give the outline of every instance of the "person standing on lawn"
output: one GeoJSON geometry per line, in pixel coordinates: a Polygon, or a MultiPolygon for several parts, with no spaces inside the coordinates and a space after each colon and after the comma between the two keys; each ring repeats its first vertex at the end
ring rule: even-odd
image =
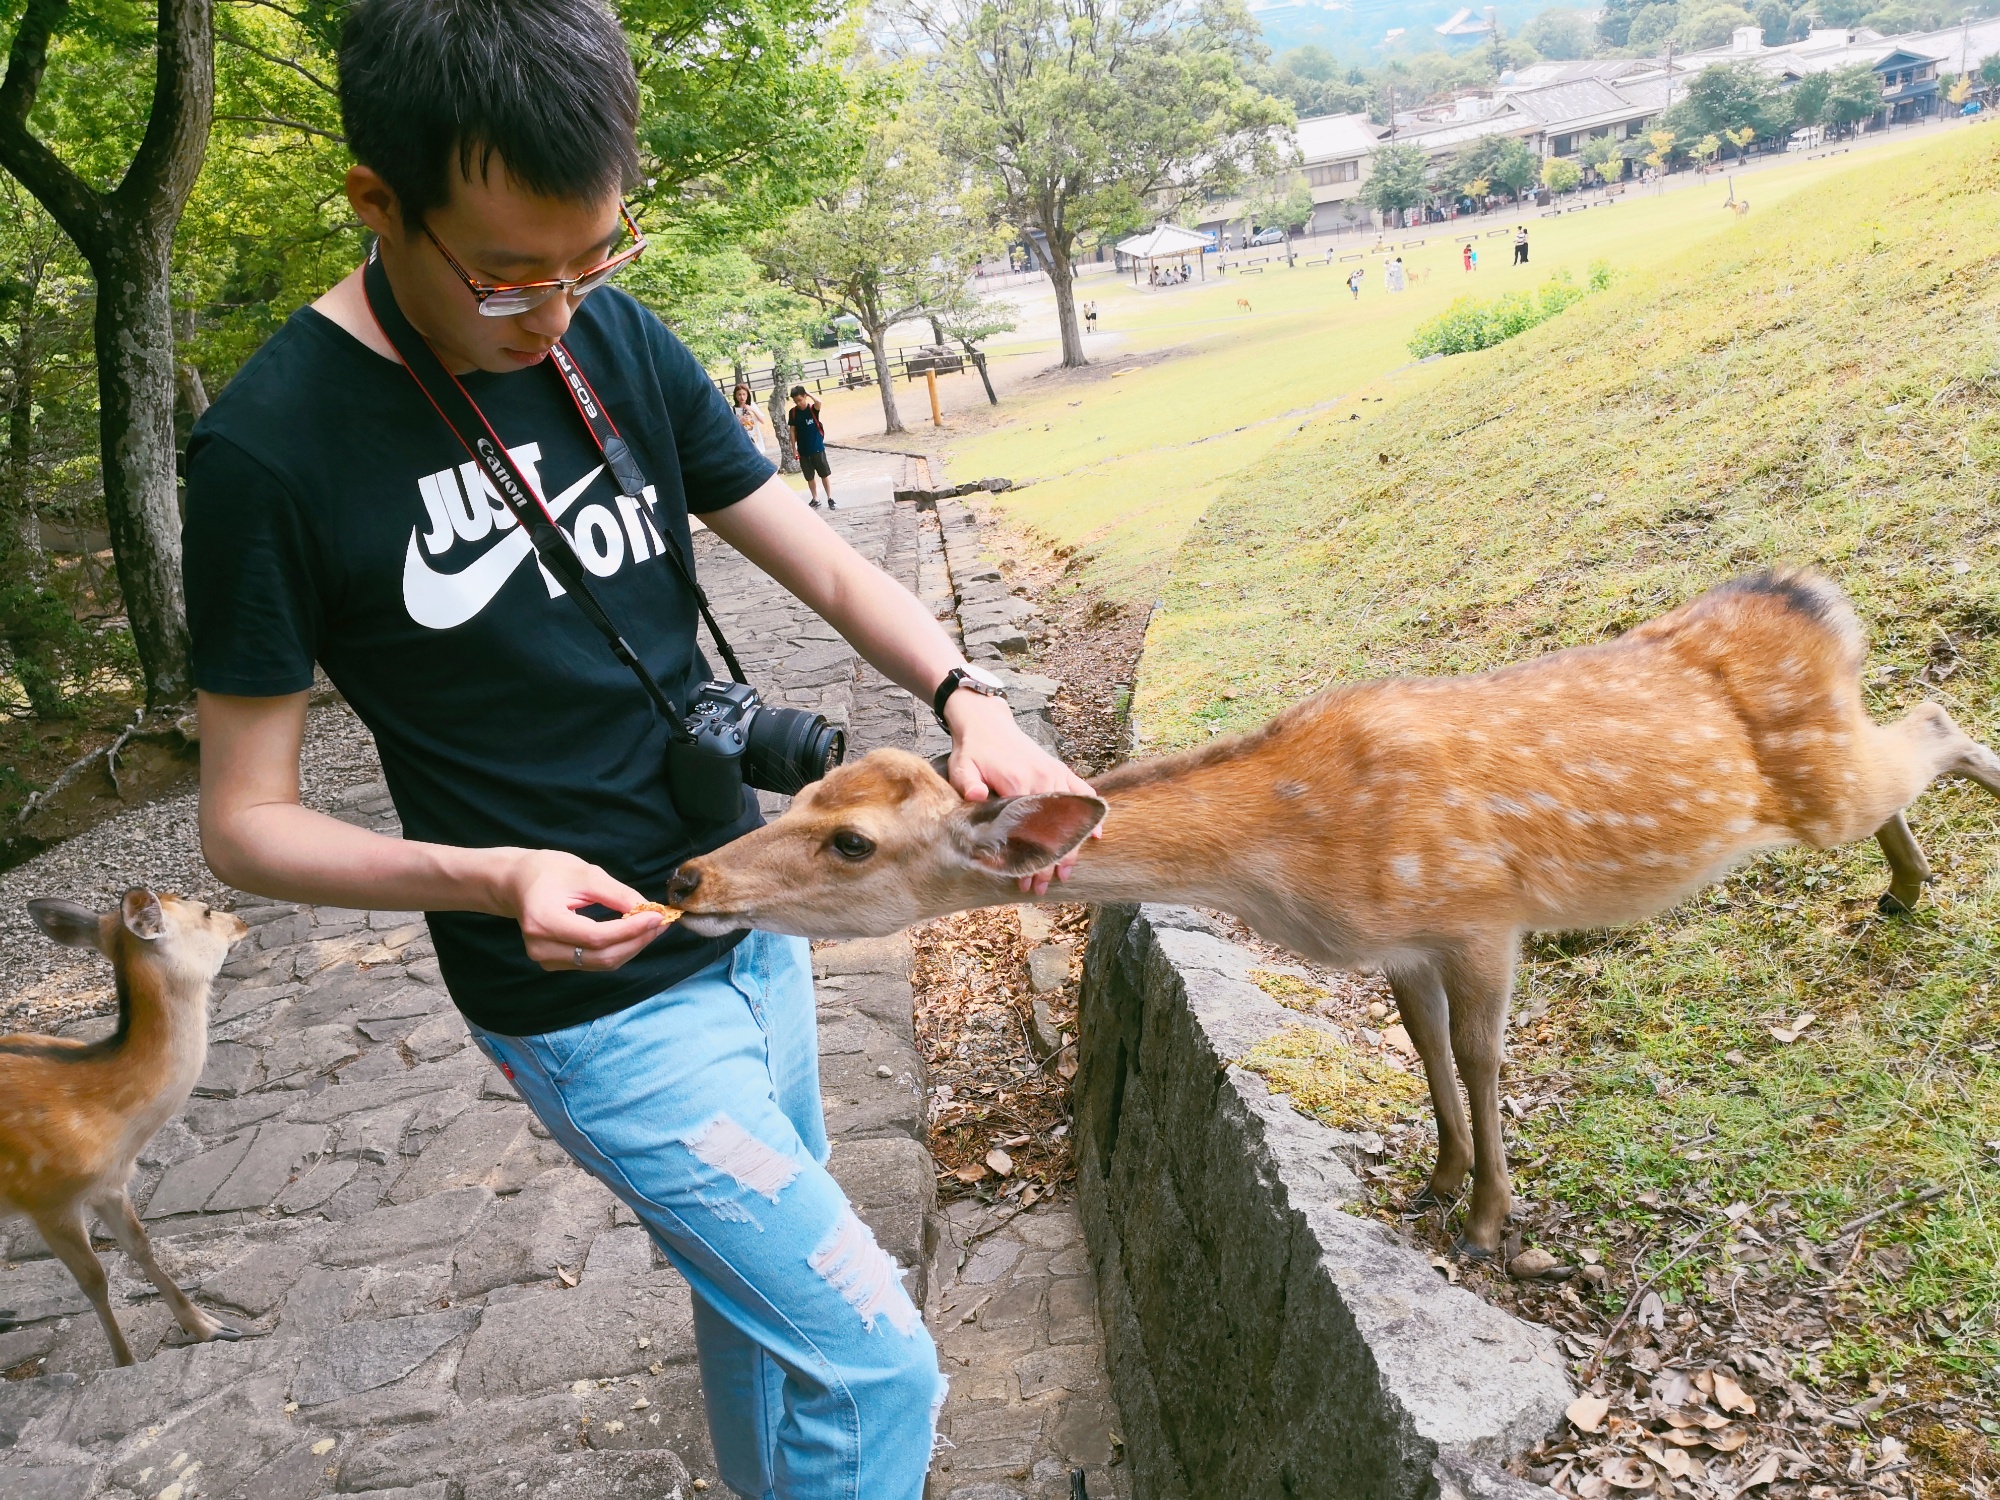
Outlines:
{"type": "Polygon", "coordinates": [[[919,1500],[944,1390],[934,1346],[891,1261],[828,1174],[807,944],[763,931],[702,938],[652,912],[681,862],[759,825],[758,798],[747,787],[683,818],[665,720],[564,587],[532,559],[529,534],[487,476],[528,492],[562,523],[605,611],[678,709],[712,675],[696,644],[696,599],[668,552],[691,567],[691,513],[834,625],[884,675],[933,705],[953,737],[949,776],[964,797],[1089,789],[1017,728],[994,678],[969,668],[927,609],[794,500],[694,357],[651,313],[607,283],[645,248],[620,193],[639,178],[637,85],[627,41],[601,0],[359,0],[345,11],[338,63],[350,206],[376,237],[370,260],[286,322],[198,421],[188,448],[185,577],[203,746],[200,827],[207,862],[231,886],[284,900],[426,912],[444,982],[476,1042],[565,1149],[629,1205],[687,1281],[716,1462],[731,1491],[758,1500],[919,1500]],[[374,734],[404,835],[384,838],[299,805],[299,764],[317,662],[374,734]],[[476,411],[455,429],[426,397],[450,376],[476,411]],[[428,387],[398,357],[427,343],[428,387]]]}
{"type": "Polygon", "coordinates": [[[1525,265],[1529,263],[1529,243],[1528,232],[1524,224],[1518,226],[1513,240],[1514,250],[1514,265],[1525,265]]]}
{"type": "Polygon", "coordinates": [[[830,470],[826,450],[826,436],[821,415],[821,403],[800,384],[791,390],[793,404],[787,415],[802,472],[807,480],[810,506],[815,509],[819,506],[818,491],[823,488],[827,507],[830,511],[836,508],[830,485],[830,470]]]}

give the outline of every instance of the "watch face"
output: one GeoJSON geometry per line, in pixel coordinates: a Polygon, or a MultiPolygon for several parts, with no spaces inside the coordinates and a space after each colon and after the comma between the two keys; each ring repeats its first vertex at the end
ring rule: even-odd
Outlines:
{"type": "Polygon", "coordinates": [[[963,669],[965,676],[970,682],[994,694],[1004,693],[1004,683],[995,674],[980,667],[970,665],[963,669]]]}

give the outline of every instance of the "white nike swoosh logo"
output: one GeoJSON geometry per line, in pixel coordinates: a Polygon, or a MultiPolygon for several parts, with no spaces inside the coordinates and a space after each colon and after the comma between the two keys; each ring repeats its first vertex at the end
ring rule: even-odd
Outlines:
{"type": "MultiPolygon", "coordinates": [[[[466,568],[454,573],[439,573],[425,561],[419,543],[421,527],[412,529],[405,560],[403,590],[406,608],[414,622],[441,631],[466,623],[487,606],[533,549],[529,536],[517,524],[496,544],[466,568]]],[[[601,463],[548,502],[549,513],[559,519],[605,469],[601,463]]]]}

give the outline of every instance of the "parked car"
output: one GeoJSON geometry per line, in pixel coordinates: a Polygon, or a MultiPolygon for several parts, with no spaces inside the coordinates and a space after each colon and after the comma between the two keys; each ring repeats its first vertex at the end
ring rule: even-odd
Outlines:
{"type": "Polygon", "coordinates": [[[1282,227],[1270,226],[1258,231],[1247,243],[1250,247],[1259,247],[1284,243],[1287,234],[1282,227]]]}

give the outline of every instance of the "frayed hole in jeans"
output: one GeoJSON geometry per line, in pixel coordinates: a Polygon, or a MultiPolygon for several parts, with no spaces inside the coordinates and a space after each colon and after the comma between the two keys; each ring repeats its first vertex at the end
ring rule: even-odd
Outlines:
{"type": "Polygon", "coordinates": [[[760,1194],[776,1205],[780,1191],[795,1179],[802,1167],[794,1158],[763,1143],[727,1115],[722,1113],[682,1142],[699,1161],[730,1176],[745,1191],[760,1194]]]}
{"type": "Polygon", "coordinates": [[[909,1337],[919,1326],[919,1314],[901,1283],[905,1273],[893,1258],[879,1248],[870,1231],[848,1207],[809,1259],[807,1264],[848,1301],[861,1316],[864,1327],[872,1333],[877,1318],[886,1316],[898,1332],[909,1337]]]}

